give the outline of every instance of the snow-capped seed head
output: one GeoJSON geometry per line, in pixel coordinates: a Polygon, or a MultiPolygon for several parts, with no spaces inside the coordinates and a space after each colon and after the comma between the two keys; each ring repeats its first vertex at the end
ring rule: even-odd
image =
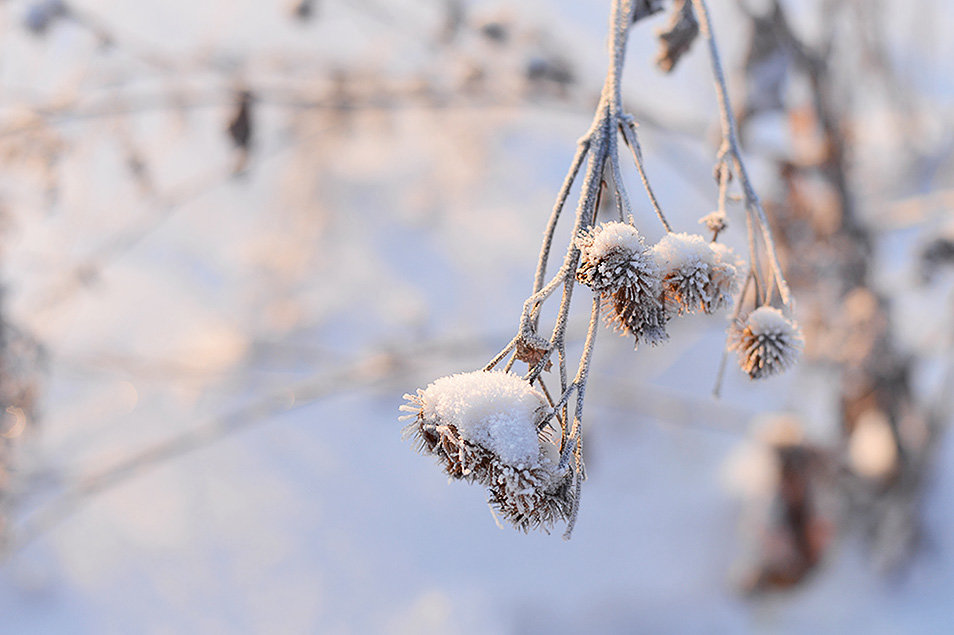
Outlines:
{"type": "Polygon", "coordinates": [[[405,434],[417,440],[420,452],[436,455],[449,476],[490,484],[494,477],[495,466],[516,466],[531,467],[539,465],[544,453],[539,430],[549,412],[543,395],[516,374],[497,371],[477,371],[440,378],[414,395],[404,395],[408,402],[400,410],[410,413],[401,418],[414,420],[405,428],[405,434]]]}
{"type": "Polygon", "coordinates": [[[668,233],[651,250],[662,275],[662,285],[667,305],[679,315],[699,311],[710,313],[731,303],[732,295],[737,287],[739,267],[738,262],[728,247],[707,242],[700,235],[684,233],[668,233]]]}
{"type": "Polygon", "coordinates": [[[726,215],[724,211],[714,211],[700,218],[698,223],[705,225],[706,228],[716,236],[727,228],[728,226],[726,215]]]}
{"type": "Polygon", "coordinates": [[[631,224],[614,221],[602,223],[583,232],[576,238],[576,243],[581,252],[580,264],[576,274],[579,281],[600,293],[612,293],[624,286],[632,283],[641,275],[645,275],[644,269],[651,266],[650,259],[645,256],[646,249],[642,238],[636,228],[631,224]]]}
{"type": "Polygon", "coordinates": [[[739,321],[733,326],[730,341],[730,349],[737,351],[740,367],[753,379],[764,378],[784,371],[796,362],[804,345],[804,341],[797,324],[785,317],[777,308],[762,306],[749,314],[747,318],[739,321]]]}
{"type": "Polygon", "coordinates": [[[547,531],[557,522],[569,520],[573,507],[572,484],[572,472],[568,470],[559,473],[551,462],[546,461],[531,469],[518,469],[508,466],[502,466],[495,471],[496,478],[489,488],[489,502],[498,517],[508,522],[518,529],[526,532],[532,529],[541,528],[547,531]]]}
{"type": "Polygon", "coordinates": [[[731,248],[720,243],[708,243],[710,249],[713,253],[713,263],[710,273],[709,308],[708,312],[712,312],[732,305],[734,301],[734,296],[738,291],[744,269],[744,263],[731,248]]]}
{"type": "Polygon", "coordinates": [[[583,233],[576,240],[581,252],[581,263],[577,271],[577,278],[601,295],[605,319],[618,330],[635,337],[637,345],[641,341],[649,341],[655,344],[668,338],[664,327],[667,319],[660,300],[662,294],[659,267],[634,226],[620,222],[606,222],[583,233]]]}

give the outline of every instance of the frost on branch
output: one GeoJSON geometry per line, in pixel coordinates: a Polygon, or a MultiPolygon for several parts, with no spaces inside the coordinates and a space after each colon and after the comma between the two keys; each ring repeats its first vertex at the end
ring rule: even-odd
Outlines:
{"type": "Polygon", "coordinates": [[[538,527],[548,528],[558,520],[568,518],[572,506],[570,470],[559,470],[550,455],[556,452],[555,446],[540,435],[550,413],[543,395],[516,374],[498,371],[475,371],[440,378],[414,395],[404,395],[408,402],[401,409],[410,414],[403,417],[414,420],[406,427],[406,434],[417,440],[421,452],[436,456],[449,476],[482,484],[489,488],[489,501],[500,516],[522,530],[538,527]]]}
{"type": "Polygon", "coordinates": [[[734,294],[738,286],[741,265],[730,248],[720,244],[707,243],[700,235],[682,233],[668,233],[653,248],[653,254],[663,277],[662,282],[667,306],[680,315],[700,310],[707,315],[732,303],[734,294]]]}
{"type": "Polygon", "coordinates": [[[730,336],[730,348],[737,351],[740,367],[754,380],[780,373],[794,364],[800,355],[804,341],[797,324],[785,317],[778,309],[768,306],[763,306],[750,313],[746,320],[741,320],[733,326],[730,336]]]}

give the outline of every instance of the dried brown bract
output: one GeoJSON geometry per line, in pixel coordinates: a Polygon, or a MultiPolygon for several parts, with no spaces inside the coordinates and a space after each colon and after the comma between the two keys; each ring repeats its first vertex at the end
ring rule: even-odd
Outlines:
{"type": "Polygon", "coordinates": [[[797,360],[804,345],[804,341],[797,324],[787,318],[777,309],[767,306],[762,306],[754,311],[744,320],[738,321],[732,328],[730,340],[730,349],[737,351],[740,367],[753,379],[760,379],[780,373],[794,364],[797,360]]]}

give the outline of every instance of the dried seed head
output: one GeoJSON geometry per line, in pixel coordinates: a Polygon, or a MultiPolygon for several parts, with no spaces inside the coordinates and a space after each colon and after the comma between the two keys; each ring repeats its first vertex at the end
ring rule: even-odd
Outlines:
{"type": "Polygon", "coordinates": [[[737,350],[740,367],[754,380],[780,373],[795,364],[805,343],[797,324],[787,318],[777,309],[767,306],[762,306],[754,311],[744,320],[738,321],[732,328],[730,340],[730,350],[737,350]]]}
{"type": "Polygon", "coordinates": [[[705,225],[706,228],[716,236],[728,227],[725,211],[714,211],[700,218],[698,223],[705,225]]]}
{"type": "MultiPolygon", "coordinates": [[[[517,360],[527,363],[530,368],[535,368],[544,358],[547,354],[550,348],[550,341],[531,332],[522,334],[517,343],[515,355],[517,360]]],[[[552,363],[549,359],[545,362],[543,370],[548,371],[552,368],[552,363]]]]}
{"type": "Polygon", "coordinates": [[[734,296],[738,291],[744,268],[744,263],[730,247],[720,243],[708,243],[709,247],[713,254],[713,263],[710,270],[709,305],[709,313],[732,305],[734,301],[734,296]]]}
{"type": "Polygon", "coordinates": [[[647,267],[652,268],[651,259],[647,258],[644,242],[637,229],[631,224],[613,221],[602,223],[583,232],[576,238],[576,243],[581,252],[581,259],[577,274],[577,279],[599,293],[613,293],[626,286],[640,283],[641,276],[645,276],[647,267]]]}
{"type": "Polygon", "coordinates": [[[572,472],[568,470],[559,473],[549,460],[543,460],[540,465],[529,469],[517,469],[511,466],[499,466],[495,471],[495,480],[489,487],[489,502],[497,516],[523,531],[539,528],[548,531],[556,522],[568,520],[571,514],[573,505],[572,485],[572,472]]]}
{"type": "Polygon", "coordinates": [[[636,347],[642,342],[657,345],[669,340],[669,335],[665,328],[673,312],[667,310],[660,298],[662,297],[659,279],[646,277],[645,280],[653,284],[627,286],[612,294],[603,294],[603,305],[607,322],[619,331],[634,336],[636,347]]]}
{"type": "Polygon", "coordinates": [[[413,419],[405,429],[405,435],[415,439],[422,453],[435,455],[449,476],[489,484],[493,483],[498,465],[527,469],[540,465],[543,449],[539,431],[549,413],[544,396],[515,374],[497,371],[476,371],[440,378],[414,395],[404,395],[408,402],[400,410],[410,413],[401,419],[413,419]]]}
{"type": "Polygon", "coordinates": [[[730,304],[738,283],[738,275],[741,268],[737,259],[729,248],[720,244],[707,242],[699,235],[683,233],[668,233],[653,247],[652,253],[662,274],[662,286],[667,306],[679,315],[700,311],[709,314],[730,304]]]}
{"type": "Polygon", "coordinates": [[[664,327],[669,318],[661,302],[662,293],[659,268],[635,227],[630,224],[618,222],[607,222],[582,233],[576,242],[581,250],[581,262],[576,278],[601,294],[607,322],[619,330],[635,337],[637,345],[642,341],[656,344],[669,339],[664,327]]]}

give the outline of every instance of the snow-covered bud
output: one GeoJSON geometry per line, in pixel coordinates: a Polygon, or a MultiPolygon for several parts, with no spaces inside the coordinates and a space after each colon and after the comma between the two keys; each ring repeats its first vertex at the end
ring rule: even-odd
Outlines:
{"type": "Polygon", "coordinates": [[[576,240],[581,252],[581,261],[576,278],[602,295],[607,321],[618,329],[635,337],[637,345],[642,341],[656,344],[669,339],[664,327],[669,318],[660,301],[662,292],[659,268],[636,228],[630,224],[619,222],[606,222],[583,233],[576,240]]]}
{"type": "Polygon", "coordinates": [[[723,231],[727,229],[728,225],[726,215],[724,211],[714,211],[700,218],[698,223],[705,225],[706,228],[716,236],[723,231]]]}
{"type": "Polygon", "coordinates": [[[730,249],[724,245],[706,242],[700,235],[684,233],[668,233],[653,247],[652,253],[661,272],[665,303],[669,309],[680,315],[700,311],[709,314],[730,304],[738,283],[740,264],[730,249]]]}
{"type": "Polygon", "coordinates": [[[764,378],[784,371],[796,362],[804,345],[804,341],[797,324],[785,317],[778,309],[768,306],[762,306],[749,314],[745,320],[740,320],[733,326],[730,341],[730,349],[737,351],[740,367],[753,379],[764,378]]]}
{"type": "Polygon", "coordinates": [[[416,439],[422,453],[435,455],[448,475],[489,486],[491,504],[502,518],[522,530],[543,526],[547,528],[558,520],[567,518],[572,504],[568,485],[569,471],[559,471],[551,457],[556,447],[541,436],[542,425],[550,411],[542,394],[516,374],[499,371],[477,371],[440,378],[413,395],[404,395],[408,402],[400,410],[410,413],[401,419],[413,419],[405,429],[406,435],[416,439]]]}

